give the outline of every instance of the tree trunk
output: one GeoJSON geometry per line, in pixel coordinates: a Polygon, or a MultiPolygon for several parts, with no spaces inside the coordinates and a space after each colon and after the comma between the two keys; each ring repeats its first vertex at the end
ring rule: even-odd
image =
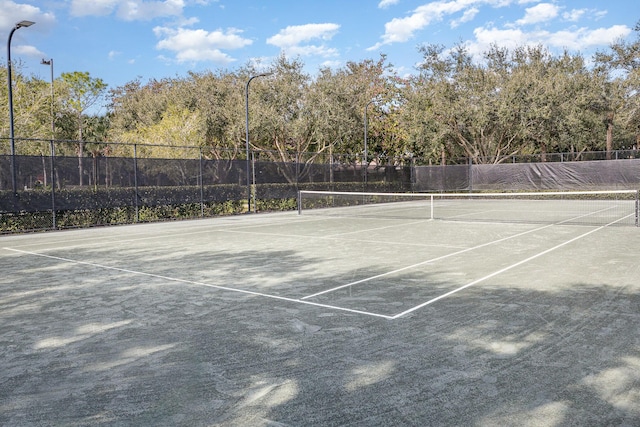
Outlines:
{"type": "Polygon", "coordinates": [[[606,159],[609,160],[611,159],[611,154],[613,147],[613,124],[614,114],[615,113],[611,112],[607,114],[606,127],[606,159]]]}

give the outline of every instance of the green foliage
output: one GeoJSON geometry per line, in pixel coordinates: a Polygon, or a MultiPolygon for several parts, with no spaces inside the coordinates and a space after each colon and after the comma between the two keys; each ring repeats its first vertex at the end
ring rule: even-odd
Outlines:
{"type": "MultiPolygon", "coordinates": [[[[579,152],[604,149],[631,148],[640,141],[640,100],[640,39],[631,42],[617,41],[607,51],[596,54],[593,61],[568,52],[555,56],[542,46],[507,48],[489,47],[480,62],[461,43],[450,49],[436,45],[421,45],[418,50],[422,58],[416,75],[401,78],[383,55],[377,60],[363,60],[335,68],[321,68],[315,77],[306,73],[303,61],[280,56],[264,68],[249,64],[232,71],[210,71],[143,83],[138,79],[109,91],[109,113],[102,117],[86,115],[107,90],[105,82],[84,72],[62,73],[55,83],[55,100],[50,95],[50,83],[23,74],[17,63],[14,81],[17,137],[50,139],[51,108],[54,103],[56,138],[80,141],[63,154],[83,156],[104,154],[86,142],[113,141],[147,144],[137,155],[158,158],[193,158],[195,151],[177,151],[174,146],[191,146],[206,159],[244,159],[246,146],[245,97],[249,78],[268,71],[274,74],[253,80],[248,94],[250,146],[264,158],[282,163],[301,162],[303,177],[311,164],[321,157],[344,153],[352,164],[361,163],[364,152],[364,113],[367,108],[369,162],[400,161],[388,159],[424,158],[426,163],[446,163],[463,156],[477,162],[500,162],[512,155],[546,154],[561,151],[579,152]]],[[[23,154],[46,154],[47,144],[25,144],[23,154]]],[[[131,146],[109,146],[110,155],[132,156],[131,146]]],[[[8,135],[7,119],[0,115],[0,137],[8,135]]],[[[7,98],[6,88],[0,88],[0,100],[7,98]]],[[[0,65],[0,76],[7,71],[0,65]]],[[[6,138],[0,144],[6,149],[6,138]]]]}
{"type": "MultiPolygon", "coordinates": [[[[56,227],[62,229],[193,218],[240,214],[246,212],[246,187],[237,185],[211,185],[202,188],[195,186],[173,187],[140,187],[137,196],[133,188],[76,188],[56,191],[56,227]],[[201,189],[203,197],[200,203],[201,189]]],[[[21,193],[17,200],[10,191],[0,191],[0,234],[23,231],[50,230],[53,226],[51,207],[51,190],[44,188],[21,193]]],[[[257,198],[256,203],[258,211],[284,211],[297,209],[297,189],[306,189],[348,191],[396,192],[407,190],[399,182],[381,183],[342,182],[344,183],[304,184],[297,187],[287,184],[265,184],[257,186],[257,198]]]]}

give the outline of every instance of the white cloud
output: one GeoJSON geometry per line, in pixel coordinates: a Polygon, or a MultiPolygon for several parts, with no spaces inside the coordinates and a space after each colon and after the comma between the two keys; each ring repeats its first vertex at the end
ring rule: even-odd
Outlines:
{"type": "Polygon", "coordinates": [[[337,24],[326,23],[322,24],[310,24],[295,26],[289,26],[282,30],[277,34],[267,39],[267,43],[283,48],[299,45],[301,43],[315,39],[330,40],[337,32],[340,26],[337,24]]]}
{"type": "MultiPolygon", "coordinates": [[[[39,31],[43,28],[47,29],[53,26],[56,20],[54,13],[44,13],[40,8],[27,4],[16,3],[16,2],[9,0],[0,0],[0,9],[3,13],[0,13],[0,28],[6,29],[7,33],[14,27],[17,22],[24,20],[29,20],[38,24],[28,31],[39,31]]],[[[21,33],[26,30],[21,30],[19,33],[21,33]]],[[[15,35],[19,38],[19,34],[15,35]]]]}
{"type": "Polygon", "coordinates": [[[482,5],[489,5],[493,7],[500,7],[508,5],[513,0],[440,0],[424,4],[418,7],[408,16],[401,18],[395,18],[385,24],[385,32],[380,42],[366,50],[376,50],[384,45],[401,42],[405,42],[413,38],[414,34],[418,31],[423,29],[433,22],[437,22],[443,20],[445,16],[453,15],[460,12],[464,12],[462,18],[452,23],[452,26],[456,26],[461,22],[466,22],[474,17],[477,12],[477,6],[482,5]]]}
{"type": "Polygon", "coordinates": [[[286,49],[287,54],[294,56],[307,56],[326,57],[324,58],[338,56],[338,51],[334,48],[329,48],[323,45],[302,45],[300,46],[292,46],[286,49]]]}
{"type": "Polygon", "coordinates": [[[599,29],[585,31],[581,38],[582,42],[589,47],[596,46],[602,46],[610,44],[621,38],[625,38],[633,31],[625,25],[615,25],[608,28],[597,28],[599,29]]]}
{"type": "Polygon", "coordinates": [[[396,4],[399,3],[400,0],[381,0],[378,5],[378,8],[384,9],[396,4]]]}
{"type": "Polygon", "coordinates": [[[521,46],[530,45],[540,45],[559,50],[566,49],[577,52],[599,47],[606,47],[620,38],[626,37],[632,32],[629,27],[622,25],[615,25],[608,28],[591,29],[587,28],[576,28],[560,30],[554,32],[539,30],[528,32],[516,28],[500,29],[493,27],[478,28],[474,30],[475,41],[467,43],[468,51],[477,58],[493,44],[511,49],[521,46]]]}
{"type": "Polygon", "coordinates": [[[564,12],[562,16],[567,21],[575,22],[579,21],[581,17],[585,15],[588,11],[588,9],[572,9],[572,10],[568,12],[564,12]]]}
{"type": "Polygon", "coordinates": [[[541,3],[525,10],[525,17],[515,22],[519,25],[527,25],[534,24],[542,22],[547,22],[557,17],[559,13],[559,7],[553,4],[547,3],[541,3]]]}
{"type": "Polygon", "coordinates": [[[338,60],[328,60],[323,62],[319,65],[322,67],[331,68],[337,69],[337,68],[342,66],[343,64],[343,62],[338,60]]]}
{"type": "MultiPolygon", "coordinates": [[[[587,16],[591,19],[600,19],[604,13],[593,9],[573,9],[562,14],[562,8],[553,1],[538,2],[540,0],[435,0],[421,5],[410,12],[407,16],[394,18],[385,24],[385,30],[378,43],[368,48],[369,51],[380,49],[384,45],[406,42],[414,38],[415,34],[434,23],[450,19],[450,28],[455,28],[474,19],[482,7],[500,8],[515,5],[522,6],[537,3],[525,9],[523,17],[515,22],[505,25],[505,29],[498,29],[489,25],[475,30],[476,40],[468,43],[469,46],[489,47],[491,42],[508,46],[516,46],[526,44],[551,44],[577,50],[584,47],[605,46],[610,42],[604,43],[592,41],[593,38],[610,39],[610,33],[620,36],[620,28],[613,27],[603,30],[604,35],[598,36],[601,31],[584,29],[579,31],[571,30],[564,32],[547,33],[543,31],[526,32],[521,28],[526,25],[551,23],[560,19],[571,22],[577,22],[587,16]]],[[[379,6],[386,3],[386,0],[381,0],[379,6]]]]}
{"type": "Polygon", "coordinates": [[[336,56],[338,53],[336,49],[328,47],[324,44],[317,45],[313,44],[305,44],[313,40],[317,40],[326,41],[331,40],[341,27],[337,24],[327,23],[321,24],[310,24],[286,27],[277,34],[267,39],[267,43],[278,47],[285,51],[291,55],[309,56],[314,55],[325,57],[336,56]]]}
{"type": "Polygon", "coordinates": [[[455,28],[459,26],[461,24],[472,21],[479,12],[479,9],[475,8],[472,8],[465,11],[460,19],[454,20],[451,21],[451,28],[455,28]]]}
{"type": "Polygon", "coordinates": [[[240,36],[241,31],[233,28],[227,29],[223,31],[219,29],[211,32],[200,29],[196,30],[191,30],[182,28],[178,29],[174,29],[166,27],[157,27],[153,29],[157,37],[162,38],[155,47],[160,50],[168,50],[174,52],[178,63],[189,62],[209,61],[220,64],[227,64],[235,60],[221,50],[228,50],[239,49],[245,46],[252,44],[251,40],[240,36]]]}
{"type": "Polygon", "coordinates": [[[109,15],[115,12],[116,16],[124,21],[151,20],[158,17],[175,16],[180,16],[185,6],[184,0],[171,0],[155,1],[133,0],[72,0],[70,10],[71,16],[104,16],[109,15]]]}
{"type": "Polygon", "coordinates": [[[36,57],[41,57],[45,56],[44,53],[35,47],[30,45],[19,45],[12,48],[12,52],[14,52],[19,55],[23,56],[36,57]]]}

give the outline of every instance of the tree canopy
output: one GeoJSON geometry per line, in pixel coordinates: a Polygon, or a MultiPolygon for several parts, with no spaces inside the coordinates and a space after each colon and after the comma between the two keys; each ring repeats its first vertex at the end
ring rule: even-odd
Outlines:
{"type": "MultiPolygon", "coordinates": [[[[483,53],[483,61],[476,61],[461,43],[449,49],[436,45],[421,45],[418,50],[422,59],[414,75],[400,76],[384,55],[376,60],[351,61],[338,68],[321,68],[315,76],[308,75],[301,59],[281,56],[262,69],[250,64],[233,71],[209,71],[145,82],[135,80],[107,92],[108,109],[105,116],[88,115],[86,111],[106,93],[105,83],[82,72],[64,73],[55,82],[55,96],[52,100],[49,83],[23,74],[19,66],[13,81],[16,136],[21,138],[50,139],[50,103],[54,101],[56,138],[82,141],[144,143],[149,155],[171,158],[190,155],[187,150],[175,151],[172,146],[194,146],[208,158],[245,158],[245,99],[248,79],[266,71],[273,74],[252,81],[249,92],[251,148],[272,161],[310,163],[321,156],[342,154],[352,161],[363,161],[365,113],[367,121],[368,162],[385,162],[412,157],[431,163],[447,163],[463,157],[478,163],[498,162],[515,155],[540,155],[543,160],[548,153],[593,151],[637,148],[640,136],[640,37],[632,43],[620,41],[589,59],[567,51],[555,56],[542,46],[523,46],[511,50],[493,46],[483,53]]],[[[7,119],[0,116],[0,138],[8,135],[7,119]]],[[[35,153],[46,149],[34,142],[22,152],[35,153]]],[[[126,156],[127,147],[114,145],[109,152],[126,156]]],[[[0,102],[7,97],[6,88],[0,92],[0,102]]],[[[84,156],[81,142],[76,154],[84,156]]],[[[91,155],[101,154],[95,150],[88,150],[91,155]]]]}

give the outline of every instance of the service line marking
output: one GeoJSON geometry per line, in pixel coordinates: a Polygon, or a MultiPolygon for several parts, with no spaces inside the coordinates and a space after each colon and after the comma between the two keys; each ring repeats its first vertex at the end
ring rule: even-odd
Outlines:
{"type": "MultiPolygon", "coordinates": [[[[492,241],[472,247],[427,260],[373,276],[362,279],[319,292],[300,298],[304,300],[342,289],[401,272],[419,267],[431,263],[455,256],[478,249],[498,243],[511,239],[559,225],[587,216],[609,209],[609,207],[596,212],[580,215],[576,217],[564,220],[560,222],[550,224],[492,241]]],[[[597,230],[624,220],[634,215],[631,214],[595,229],[597,230]]]]}
{"type": "Polygon", "coordinates": [[[612,222],[608,224],[598,227],[580,235],[527,258],[476,280],[463,286],[446,293],[409,309],[390,317],[393,319],[397,319],[426,306],[475,285],[526,263],[549,253],[569,244],[601,230],[607,227],[623,220],[631,216],[631,215],[612,222]]]}
{"type": "Polygon", "coordinates": [[[555,224],[550,224],[502,238],[488,242],[472,247],[467,248],[444,255],[393,270],[345,284],[329,289],[302,297],[303,300],[316,297],[321,295],[339,290],[348,287],[363,283],[383,277],[391,275],[404,271],[412,269],[431,263],[455,256],[501,242],[551,227],[555,224]]]}
{"type": "Polygon", "coordinates": [[[181,283],[192,285],[201,286],[227,291],[268,298],[291,302],[298,303],[359,314],[388,319],[392,319],[392,316],[359,310],[301,300],[301,299],[292,298],[252,291],[194,281],[151,273],[116,267],[90,262],[77,260],[61,257],[17,249],[8,247],[2,249],[14,252],[61,261],[103,269],[117,271],[137,275],[156,278],[181,283]]]}

